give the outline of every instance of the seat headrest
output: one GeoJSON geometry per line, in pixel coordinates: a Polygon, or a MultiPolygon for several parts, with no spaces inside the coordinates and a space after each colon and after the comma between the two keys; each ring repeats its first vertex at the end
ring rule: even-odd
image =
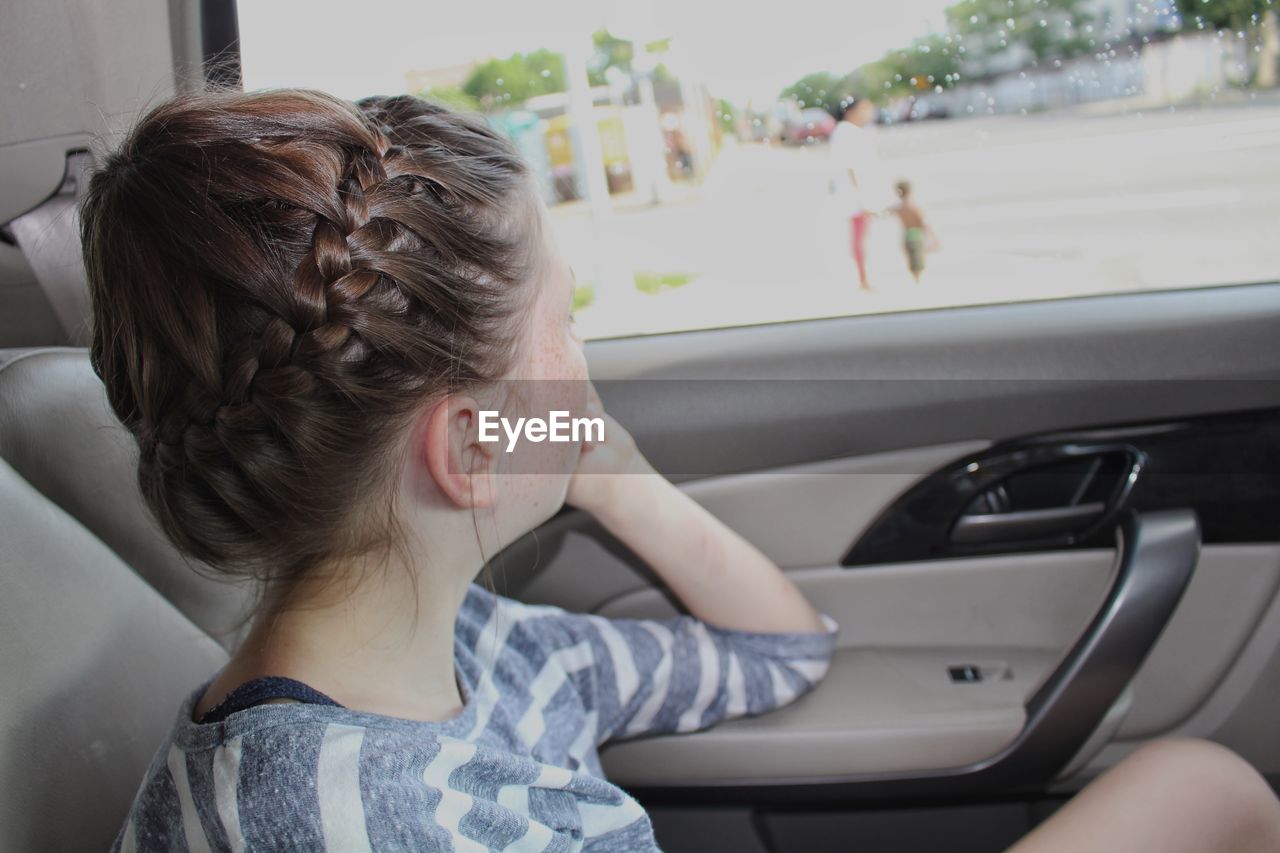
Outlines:
{"type": "Polygon", "coordinates": [[[180,555],[162,532],[143,502],[136,480],[137,445],[111,412],[103,386],[91,368],[86,349],[60,348],[0,352],[0,456],[37,491],[77,520],[185,616],[229,649],[237,640],[252,592],[248,584],[232,584],[200,574],[201,565],[180,555]]]}

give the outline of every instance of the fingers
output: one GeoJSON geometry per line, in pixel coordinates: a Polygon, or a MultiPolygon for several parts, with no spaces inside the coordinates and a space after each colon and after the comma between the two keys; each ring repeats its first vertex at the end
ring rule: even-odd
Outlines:
{"type": "MultiPolygon", "coordinates": [[[[605,414],[603,404],[593,383],[587,380],[587,399],[585,405],[585,413],[587,417],[604,419],[607,427],[608,420],[605,414]]],[[[588,429],[582,444],[582,452],[588,452],[601,442],[596,439],[593,431],[588,429]]]]}

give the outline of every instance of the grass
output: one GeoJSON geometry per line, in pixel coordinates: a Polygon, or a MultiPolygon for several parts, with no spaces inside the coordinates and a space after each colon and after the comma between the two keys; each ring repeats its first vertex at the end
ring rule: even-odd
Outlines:
{"type": "Polygon", "coordinates": [[[589,306],[594,302],[595,296],[594,285],[590,283],[577,284],[574,291],[572,303],[572,309],[575,313],[589,306]]]}
{"type": "Polygon", "coordinates": [[[663,274],[644,270],[637,270],[634,275],[635,288],[645,294],[655,294],[666,288],[675,288],[683,286],[694,280],[695,275],[686,273],[667,273],[663,274]]]}

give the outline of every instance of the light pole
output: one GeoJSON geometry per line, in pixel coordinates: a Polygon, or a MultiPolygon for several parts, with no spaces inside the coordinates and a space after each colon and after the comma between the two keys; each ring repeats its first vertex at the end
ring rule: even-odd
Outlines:
{"type": "Polygon", "coordinates": [[[601,144],[587,69],[591,54],[586,47],[593,45],[589,32],[585,37],[577,34],[567,39],[562,52],[569,98],[568,110],[572,135],[576,137],[577,149],[582,153],[586,195],[594,217],[606,217],[612,214],[601,144]]]}
{"type": "Polygon", "coordinates": [[[644,158],[648,181],[649,200],[653,204],[660,204],[663,200],[663,192],[669,183],[666,165],[666,138],[662,131],[661,120],[653,85],[653,75],[657,65],[656,57],[648,50],[647,44],[635,40],[632,66],[637,78],[637,86],[641,108],[640,115],[647,128],[640,136],[648,135],[653,147],[636,152],[637,158],[644,158]]]}

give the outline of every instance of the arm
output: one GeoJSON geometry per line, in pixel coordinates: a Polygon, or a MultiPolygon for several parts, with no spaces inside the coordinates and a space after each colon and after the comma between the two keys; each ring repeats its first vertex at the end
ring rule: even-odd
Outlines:
{"type": "Polygon", "coordinates": [[[664,733],[689,733],[728,719],[764,713],[788,704],[815,687],[827,672],[834,649],[836,625],[827,619],[825,633],[757,633],[725,630],[686,615],[664,620],[611,619],[599,616],[569,613],[554,607],[532,606],[501,599],[510,612],[509,621],[517,624],[541,646],[553,650],[547,662],[561,662],[564,655],[575,664],[573,677],[566,671],[562,676],[576,688],[597,745],[613,739],[664,733]]]}
{"type": "Polygon", "coordinates": [[[822,618],[781,570],[756,548],[657,473],[647,462],[623,427],[606,415],[596,397],[592,404],[605,419],[605,443],[586,449],[569,488],[568,502],[587,511],[654,570],[694,616],[706,622],[730,630],[767,633],[824,632],[822,618]]]}

